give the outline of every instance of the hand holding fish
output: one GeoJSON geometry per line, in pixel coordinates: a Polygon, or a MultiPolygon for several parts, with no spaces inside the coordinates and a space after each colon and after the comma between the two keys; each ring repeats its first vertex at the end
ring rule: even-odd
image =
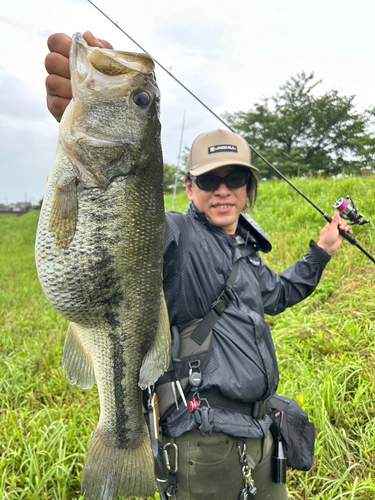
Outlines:
{"type": "MultiPolygon", "coordinates": [[[[59,123],[62,116],[72,97],[72,91],[70,79],[69,54],[72,38],[62,33],[57,33],[50,36],[48,40],[48,47],[50,51],[45,60],[45,66],[49,75],[46,79],[47,99],[47,108],[59,123]]],[[[86,31],[83,36],[89,46],[102,48],[113,49],[112,45],[107,41],[96,38],[90,31],[86,31]]]]}

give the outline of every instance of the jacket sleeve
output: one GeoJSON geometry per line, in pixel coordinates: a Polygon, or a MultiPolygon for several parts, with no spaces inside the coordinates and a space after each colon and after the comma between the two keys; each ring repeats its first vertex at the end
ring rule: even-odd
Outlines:
{"type": "Polygon", "coordinates": [[[322,249],[314,242],[310,240],[310,251],[303,258],[281,274],[278,275],[265,265],[263,263],[260,270],[259,281],[265,314],[275,315],[296,304],[309,296],[315,289],[322,275],[324,269],[331,258],[329,254],[322,249]]]}

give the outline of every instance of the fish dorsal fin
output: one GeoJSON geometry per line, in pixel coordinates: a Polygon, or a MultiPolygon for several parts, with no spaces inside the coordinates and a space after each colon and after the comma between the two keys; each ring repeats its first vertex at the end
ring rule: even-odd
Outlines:
{"type": "Polygon", "coordinates": [[[78,335],[77,327],[74,323],[70,323],[65,342],[63,356],[63,369],[65,370],[67,378],[70,384],[74,385],[77,384],[83,389],[90,389],[96,384],[96,380],[92,363],[86,353],[78,335]]]}

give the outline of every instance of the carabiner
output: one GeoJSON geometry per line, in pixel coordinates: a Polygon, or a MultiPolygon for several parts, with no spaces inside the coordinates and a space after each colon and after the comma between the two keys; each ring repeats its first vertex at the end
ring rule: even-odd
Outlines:
{"type": "Polygon", "coordinates": [[[165,460],[166,466],[168,470],[173,470],[174,473],[177,473],[178,469],[178,447],[176,443],[171,443],[169,442],[164,445],[163,449],[165,460]],[[171,465],[170,467],[169,457],[167,449],[169,446],[173,446],[175,450],[175,469],[172,469],[171,465]]]}

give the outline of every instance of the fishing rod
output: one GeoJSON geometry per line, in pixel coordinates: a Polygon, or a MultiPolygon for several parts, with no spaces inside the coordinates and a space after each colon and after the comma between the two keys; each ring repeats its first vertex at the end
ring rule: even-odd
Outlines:
{"type": "MultiPolygon", "coordinates": [[[[94,7],[115,26],[140,49],[151,57],[158,66],[162,69],[174,80],[181,86],[195,99],[227,128],[234,133],[238,134],[234,129],[202,101],[179,80],[164,66],[158,61],[144,48],[139,44],[114,21],[96,5],[90,0],[87,1],[94,7]]],[[[351,205],[342,198],[335,203],[334,208],[339,210],[340,214],[344,219],[349,220],[349,225],[362,225],[371,221],[365,219],[360,213],[358,216],[358,210],[355,206],[353,201],[348,195],[347,199],[353,204],[351,205]]],[[[286,182],[301,196],[321,214],[327,222],[331,223],[332,219],[329,215],[325,213],[311,200],[288,179],[257,150],[249,143],[250,150],[256,155],[272,170],[281,178],[286,182]]],[[[340,235],[350,243],[355,246],[371,260],[375,265],[375,258],[370,255],[364,248],[360,246],[357,240],[351,235],[345,231],[339,230],[340,235]]]]}

